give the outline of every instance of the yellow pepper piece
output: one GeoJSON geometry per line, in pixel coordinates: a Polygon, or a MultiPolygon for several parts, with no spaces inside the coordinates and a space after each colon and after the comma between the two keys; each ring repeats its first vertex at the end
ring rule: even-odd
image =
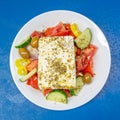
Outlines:
{"type": "Polygon", "coordinates": [[[70,27],[73,33],[76,37],[80,35],[82,33],[79,29],[77,24],[75,23],[73,23],[73,25],[72,23],[70,27]]]}
{"type": "Polygon", "coordinates": [[[17,68],[17,73],[22,76],[26,75],[27,73],[26,65],[27,65],[31,62],[29,61],[31,60],[27,59],[19,58],[21,59],[16,59],[15,64],[17,68]]]}
{"type": "Polygon", "coordinates": [[[18,66],[18,68],[22,66],[25,66],[30,63],[30,60],[29,59],[25,59],[19,58],[21,59],[16,59],[15,64],[17,68],[18,66]]]}
{"type": "Polygon", "coordinates": [[[24,67],[19,67],[17,71],[19,75],[23,76],[27,74],[27,69],[24,67]]]}

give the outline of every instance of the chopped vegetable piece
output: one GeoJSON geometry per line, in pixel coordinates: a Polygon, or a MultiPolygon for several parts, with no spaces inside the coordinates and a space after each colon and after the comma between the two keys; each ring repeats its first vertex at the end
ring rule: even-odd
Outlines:
{"type": "Polygon", "coordinates": [[[26,68],[28,71],[32,71],[34,68],[38,68],[38,60],[31,60],[31,61],[26,67],[26,68]]]}
{"type": "Polygon", "coordinates": [[[70,28],[70,25],[68,24],[64,24],[61,22],[54,27],[50,27],[45,30],[45,36],[73,36],[74,38],[74,36],[70,28]]]}
{"type": "Polygon", "coordinates": [[[38,59],[38,49],[37,48],[33,48],[30,44],[29,46],[28,44],[27,49],[28,50],[30,54],[30,58],[33,59],[38,59]]]}
{"type": "Polygon", "coordinates": [[[27,71],[25,67],[19,67],[17,71],[19,75],[21,75],[22,76],[27,75],[27,71]]]}
{"type": "Polygon", "coordinates": [[[39,75],[35,74],[27,80],[27,84],[32,86],[33,88],[38,89],[39,89],[38,84],[38,76],[39,75]]]}
{"type": "Polygon", "coordinates": [[[82,33],[82,34],[78,36],[75,40],[77,46],[81,49],[87,48],[90,43],[92,38],[92,34],[90,29],[88,28],[86,28],[82,33]]]}
{"type": "Polygon", "coordinates": [[[35,31],[31,34],[31,38],[36,37],[40,37],[44,36],[44,33],[43,32],[35,31]]]}
{"type": "Polygon", "coordinates": [[[89,64],[93,57],[96,52],[97,48],[93,45],[92,44],[90,45],[85,49],[81,50],[81,52],[79,56],[76,56],[76,67],[77,73],[78,73],[85,70],[89,64]]]}
{"type": "Polygon", "coordinates": [[[31,41],[31,37],[29,35],[27,38],[17,45],[14,47],[18,48],[22,48],[27,46],[31,41]]]}
{"type": "Polygon", "coordinates": [[[36,72],[37,74],[37,68],[35,68],[26,75],[19,79],[21,82],[24,82],[34,75],[36,72]]]}
{"type": "Polygon", "coordinates": [[[77,47],[76,55],[79,56],[81,54],[81,50],[78,48],[77,47]]]}
{"type": "Polygon", "coordinates": [[[93,60],[91,60],[88,65],[83,71],[83,74],[88,73],[93,77],[94,77],[95,73],[94,75],[93,68],[93,60]]]}
{"type": "Polygon", "coordinates": [[[85,73],[85,76],[84,74],[83,79],[84,83],[88,84],[92,82],[92,78],[90,74],[89,73],[85,73]]]}
{"type": "Polygon", "coordinates": [[[30,60],[28,59],[19,58],[21,59],[16,59],[15,64],[17,68],[18,66],[18,68],[22,66],[24,66],[24,67],[30,63],[30,60]]]}
{"type": "Polygon", "coordinates": [[[70,27],[74,35],[77,37],[80,35],[81,35],[81,31],[79,29],[77,24],[75,23],[73,23],[73,25],[72,23],[70,27]]]}
{"type": "Polygon", "coordinates": [[[66,93],[67,97],[70,97],[71,96],[70,91],[69,89],[64,89],[62,90],[66,93]]]}
{"type": "Polygon", "coordinates": [[[67,104],[68,101],[66,93],[62,90],[56,89],[58,90],[54,90],[49,93],[46,97],[46,100],[55,101],[56,102],[60,102],[66,104],[67,104]]]}
{"type": "Polygon", "coordinates": [[[25,48],[19,48],[19,53],[22,58],[26,59],[30,58],[30,54],[28,50],[25,48]]]}
{"type": "Polygon", "coordinates": [[[84,86],[83,78],[80,76],[78,76],[76,80],[76,89],[71,89],[70,91],[71,95],[76,95],[74,96],[78,95],[78,94],[83,86],[84,86]]]}
{"type": "Polygon", "coordinates": [[[91,60],[95,54],[97,50],[97,47],[95,45],[91,44],[87,47],[87,48],[82,50],[82,54],[86,54],[88,61],[92,61],[91,60]]]}
{"type": "Polygon", "coordinates": [[[48,88],[46,89],[43,89],[42,92],[45,97],[50,91],[51,93],[52,89],[48,88]]]}
{"type": "Polygon", "coordinates": [[[73,33],[70,27],[71,26],[68,22],[67,24],[64,24],[66,29],[67,31],[68,29],[68,34],[69,36],[73,36],[74,40],[76,37],[73,33]]]}
{"type": "Polygon", "coordinates": [[[30,63],[30,60],[28,59],[23,59],[19,58],[21,59],[16,59],[15,64],[17,68],[17,72],[18,74],[23,76],[27,74],[27,72],[26,65],[30,63]]]}
{"type": "Polygon", "coordinates": [[[33,48],[38,48],[38,45],[39,37],[37,36],[34,37],[33,36],[30,44],[33,48]]]}
{"type": "Polygon", "coordinates": [[[76,56],[76,71],[79,72],[83,71],[88,65],[89,61],[88,62],[87,55],[85,54],[81,54],[80,56],[76,56]]]}

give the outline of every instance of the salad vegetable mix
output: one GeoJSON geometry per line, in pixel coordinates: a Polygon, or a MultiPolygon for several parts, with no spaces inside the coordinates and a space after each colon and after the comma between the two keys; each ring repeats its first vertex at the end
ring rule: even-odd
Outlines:
{"type": "Polygon", "coordinates": [[[94,64],[93,58],[96,52],[97,48],[95,45],[91,44],[92,38],[92,32],[90,28],[86,28],[84,31],[80,31],[79,26],[75,23],[71,23],[73,24],[59,22],[56,26],[46,28],[44,31],[35,31],[24,40],[15,46],[18,51],[18,52],[21,57],[22,58],[16,59],[15,64],[17,71],[17,73],[22,77],[19,79],[21,82],[25,82],[28,85],[36,89],[36,90],[40,90],[46,98],[46,100],[49,100],[64,103],[64,104],[68,103],[68,101],[69,97],[76,96],[77,96],[80,91],[85,84],[89,84],[92,82],[92,78],[93,78],[95,74],[93,70],[94,64]],[[54,90],[49,88],[43,89],[41,90],[38,85],[38,72],[37,74],[38,66],[38,49],[40,37],[51,37],[54,36],[72,36],[74,39],[75,62],[76,64],[76,88],[74,89],[54,89],[54,90]]]}

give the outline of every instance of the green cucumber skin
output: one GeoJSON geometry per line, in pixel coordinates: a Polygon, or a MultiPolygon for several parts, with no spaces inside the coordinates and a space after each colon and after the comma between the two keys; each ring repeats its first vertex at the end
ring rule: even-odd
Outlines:
{"type": "Polygon", "coordinates": [[[67,104],[68,102],[67,96],[65,92],[63,90],[57,89],[52,91],[46,96],[46,100],[48,100],[62,103],[67,104]]]}
{"type": "Polygon", "coordinates": [[[37,73],[37,68],[34,68],[33,70],[26,75],[19,79],[21,82],[25,82],[27,80],[36,73],[37,73]]]}
{"type": "Polygon", "coordinates": [[[71,95],[77,96],[76,90],[75,89],[71,89],[70,92],[71,95]]]}
{"type": "Polygon", "coordinates": [[[27,46],[31,41],[31,37],[29,35],[26,39],[14,47],[17,48],[23,48],[27,46]]]}
{"type": "Polygon", "coordinates": [[[86,28],[82,33],[82,34],[75,39],[75,42],[78,48],[83,49],[87,48],[90,43],[92,39],[92,33],[90,29],[91,28],[86,28]],[[87,36],[86,39],[83,37],[87,36]]]}
{"type": "Polygon", "coordinates": [[[78,76],[76,80],[76,87],[78,88],[74,89],[71,89],[70,92],[71,95],[77,96],[80,91],[84,85],[84,83],[82,79],[84,79],[80,76],[78,76]]]}

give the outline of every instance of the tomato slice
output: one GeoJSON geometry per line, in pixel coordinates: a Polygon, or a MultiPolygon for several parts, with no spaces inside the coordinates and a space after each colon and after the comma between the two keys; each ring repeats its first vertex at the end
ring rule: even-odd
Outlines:
{"type": "Polygon", "coordinates": [[[38,60],[31,60],[31,61],[26,67],[27,71],[29,71],[29,72],[35,68],[39,67],[38,66],[38,60]]]}
{"type": "Polygon", "coordinates": [[[45,34],[45,36],[57,36],[57,34],[61,31],[65,31],[65,29],[64,25],[60,22],[59,24],[54,27],[50,27],[46,29],[45,34]]]}
{"type": "Polygon", "coordinates": [[[70,24],[64,24],[62,22],[58,23],[55,27],[50,27],[45,30],[45,36],[70,36],[70,35],[74,37],[75,37],[70,28],[70,24]]]}
{"type": "Polygon", "coordinates": [[[66,30],[65,25],[61,22],[59,22],[58,25],[57,25],[54,27],[57,32],[64,31],[66,30]]]}
{"type": "MultiPolygon", "coordinates": [[[[92,45],[89,46],[89,47],[83,50],[81,50],[81,52],[79,56],[76,56],[76,71],[77,73],[82,72],[86,67],[87,69],[88,64],[89,66],[90,67],[90,65],[89,65],[91,60],[92,60],[93,57],[97,49],[96,46],[92,45]]],[[[92,71],[92,67],[91,70],[92,71]]],[[[93,72],[91,72],[91,73],[92,73],[93,72]]],[[[90,68],[89,68],[89,69],[90,69],[90,68]]]]}
{"type": "Polygon", "coordinates": [[[70,31],[71,30],[70,25],[71,24],[67,23],[65,24],[64,25],[66,30],[70,31]]]}
{"type": "Polygon", "coordinates": [[[31,34],[32,39],[34,37],[40,37],[44,36],[44,33],[43,32],[35,31],[31,34]]]}
{"type": "Polygon", "coordinates": [[[54,28],[47,28],[45,32],[45,36],[53,36],[54,35],[53,32],[54,28]]]}
{"type": "Polygon", "coordinates": [[[76,37],[73,33],[70,27],[71,26],[68,22],[67,24],[64,24],[66,29],[68,32],[68,33],[69,36],[73,36],[74,40],[76,37]]]}
{"type": "Polygon", "coordinates": [[[77,48],[76,54],[78,57],[81,53],[81,49],[77,48]]]}
{"type": "Polygon", "coordinates": [[[87,56],[84,54],[79,55],[81,56],[76,56],[76,68],[77,72],[81,72],[82,71],[87,67],[88,63],[87,56]]]}
{"type": "Polygon", "coordinates": [[[93,60],[91,60],[88,65],[83,71],[83,74],[88,73],[93,77],[94,77],[95,73],[94,75],[93,68],[93,60]]]}
{"type": "Polygon", "coordinates": [[[39,89],[38,84],[38,76],[39,75],[35,74],[29,79],[28,78],[27,85],[29,85],[36,89],[39,89]]]}
{"type": "Polygon", "coordinates": [[[95,54],[97,49],[97,47],[95,45],[91,44],[86,48],[87,49],[82,50],[82,54],[86,54],[88,61],[90,61],[95,54]]]}
{"type": "Polygon", "coordinates": [[[70,92],[71,91],[67,89],[63,89],[63,90],[66,94],[69,98],[71,96],[70,92]]]}
{"type": "Polygon", "coordinates": [[[49,88],[47,89],[42,90],[43,95],[45,96],[50,92],[53,90],[49,88]]]}

